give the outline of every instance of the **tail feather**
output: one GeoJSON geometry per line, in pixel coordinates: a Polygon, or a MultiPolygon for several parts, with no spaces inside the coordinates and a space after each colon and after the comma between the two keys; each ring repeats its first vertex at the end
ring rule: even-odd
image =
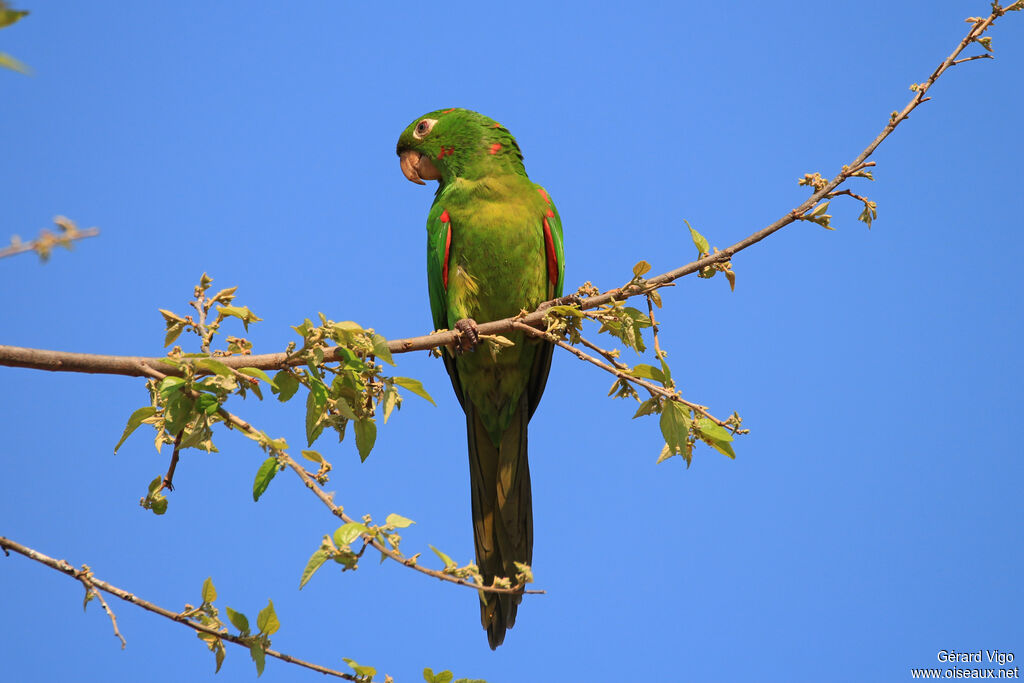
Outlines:
{"type": "MultiPolygon", "coordinates": [[[[508,427],[502,436],[500,444],[494,445],[471,403],[467,402],[466,408],[475,548],[477,563],[486,585],[490,585],[496,577],[507,577],[513,580],[517,572],[515,562],[530,564],[532,560],[533,532],[532,523],[532,501],[527,451],[527,426],[529,419],[529,402],[524,393],[508,427]]],[[[481,593],[481,621],[488,634],[489,646],[494,649],[503,642],[506,630],[514,625],[521,595],[481,593]]]]}

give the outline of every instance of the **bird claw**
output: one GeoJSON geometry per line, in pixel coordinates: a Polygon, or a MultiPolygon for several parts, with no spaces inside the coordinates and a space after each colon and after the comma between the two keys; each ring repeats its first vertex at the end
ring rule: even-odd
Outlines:
{"type": "Polygon", "coordinates": [[[459,335],[456,345],[457,350],[463,353],[473,351],[479,342],[479,334],[475,320],[468,318],[464,318],[457,321],[454,326],[459,335]]]}

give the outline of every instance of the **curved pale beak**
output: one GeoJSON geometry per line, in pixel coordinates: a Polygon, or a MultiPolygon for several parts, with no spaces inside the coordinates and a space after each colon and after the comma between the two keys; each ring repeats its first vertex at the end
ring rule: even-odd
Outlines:
{"type": "Polygon", "coordinates": [[[405,150],[400,155],[400,163],[401,169],[406,178],[412,182],[422,185],[425,184],[422,180],[436,180],[440,179],[441,175],[429,158],[414,150],[405,150]]]}

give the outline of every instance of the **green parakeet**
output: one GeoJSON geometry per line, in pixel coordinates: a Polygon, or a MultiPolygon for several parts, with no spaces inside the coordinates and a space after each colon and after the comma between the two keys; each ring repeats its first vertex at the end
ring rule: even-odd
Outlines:
{"type": "MultiPolygon", "coordinates": [[[[475,324],[518,315],[562,294],[564,265],[562,230],[559,216],[545,189],[528,179],[518,144],[506,128],[487,117],[469,110],[453,108],[432,112],[416,119],[401,134],[397,146],[402,172],[411,182],[440,181],[427,221],[427,268],[430,303],[434,329],[460,329],[475,338],[475,324]]],[[[456,394],[466,414],[476,561],[487,586],[497,577],[507,577],[515,584],[516,562],[531,564],[533,539],[531,491],[527,453],[527,423],[537,407],[546,384],[553,347],[516,331],[506,336],[515,344],[495,354],[486,346],[465,352],[443,352],[443,359],[456,394]]],[[[485,593],[481,599],[481,618],[492,650],[503,642],[506,629],[514,626],[520,595],[485,593]]]]}

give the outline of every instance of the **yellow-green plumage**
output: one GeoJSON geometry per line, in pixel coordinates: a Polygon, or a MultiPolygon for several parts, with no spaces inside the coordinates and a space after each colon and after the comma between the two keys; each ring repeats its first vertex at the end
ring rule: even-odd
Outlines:
{"type": "MultiPolygon", "coordinates": [[[[466,109],[436,111],[415,120],[403,133],[397,146],[404,172],[410,180],[437,179],[440,184],[428,218],[428,281],[434,328],[453,328],[459,319],[471,318],[480,323],[512,316],[562,294],[563,268],[561,221],[546,192],[527,178],[517,144],[508,131],[488,118],[466,109]]],[[[532,511],[527,448],[527,424],[543,394],[553,347],[515,332],[508,336],[515,345],[494,355],[484,346],[467,353],[445,356],[445,364],[466,415],[477,563],[487,585],[496,577],[509,577],[515,584],[516,562],[532,564],[532,511]]],[[[502,643],[506,629],[514,624],[520,595],[484,593],[481,602],[481,618],[492,649],[502,643]]]]}

